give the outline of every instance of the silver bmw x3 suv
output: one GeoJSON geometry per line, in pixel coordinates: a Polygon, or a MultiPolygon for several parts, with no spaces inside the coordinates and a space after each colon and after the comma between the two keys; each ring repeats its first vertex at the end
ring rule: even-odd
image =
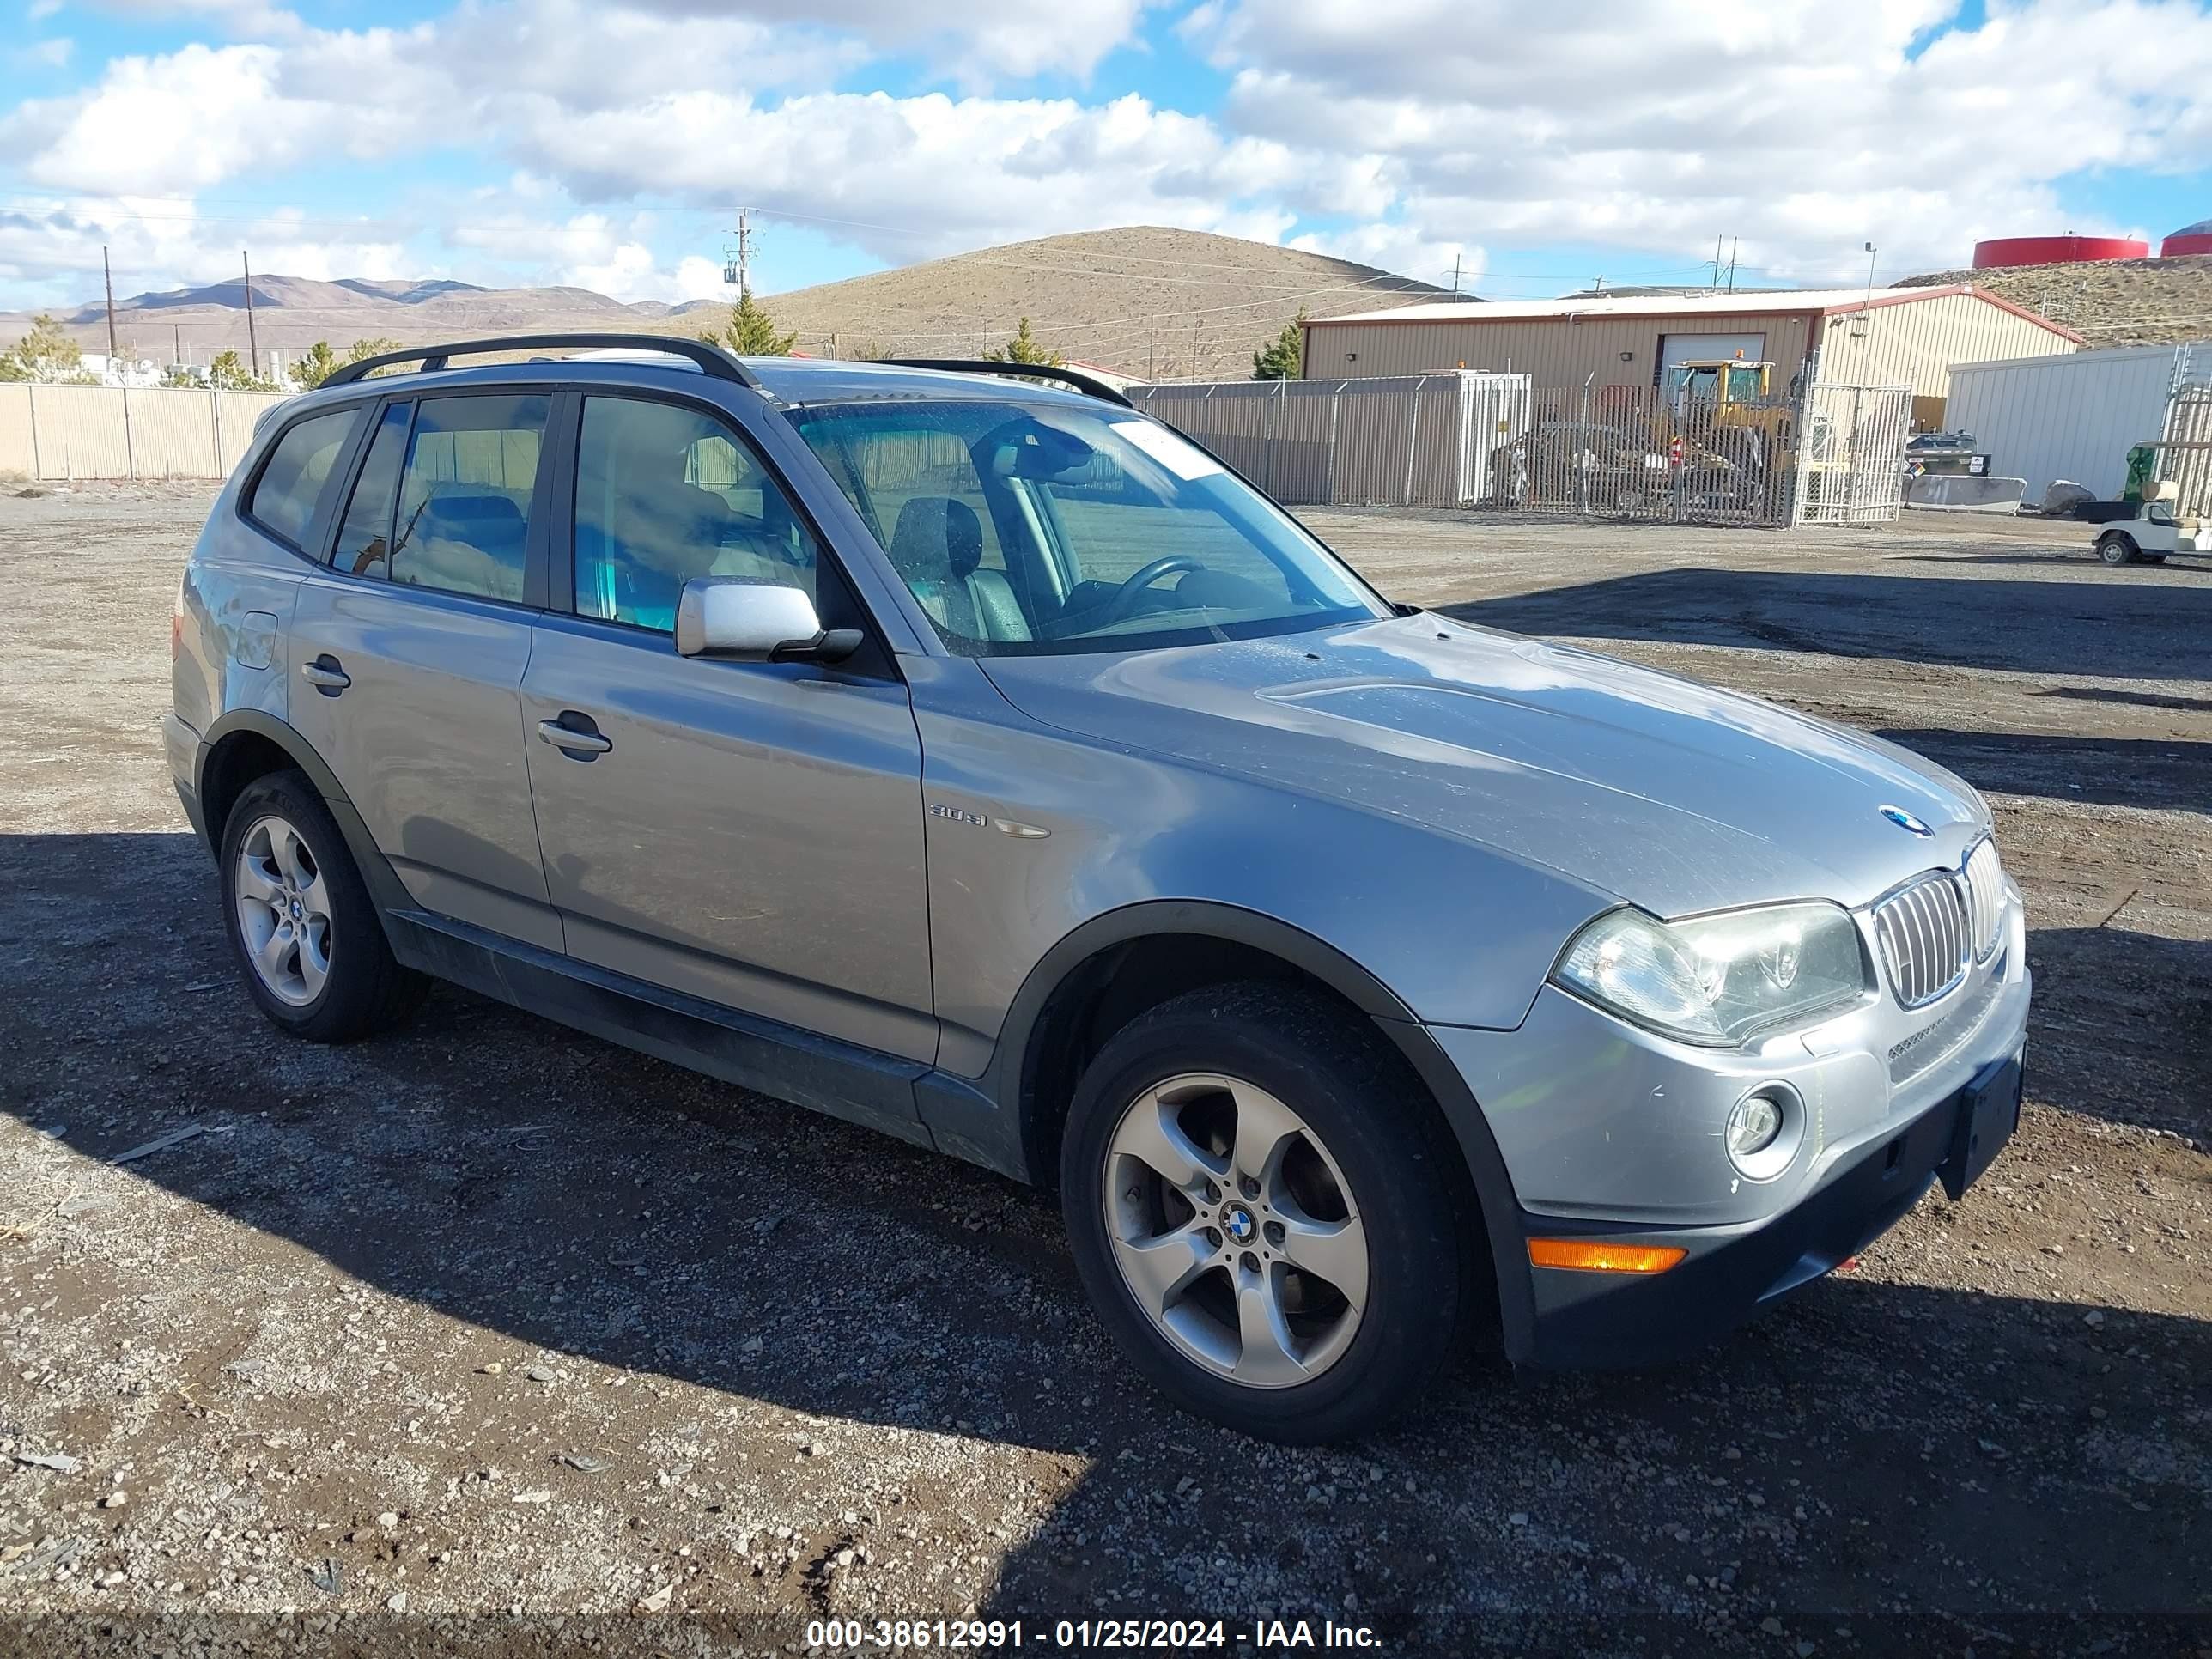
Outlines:
{"type": "Polygon", "coordinates": [[[167,749],[184,806],[219,860],[223,917],[250,996],[285,1031],[326,1043],[376,1032],[439,977],[702,1072],[1058,1189],[1081,1280],[1133,1365],[1183,1407],[1258,1435],[1303,1441],[1354,1435],[1404,1406],[1472,1343],[1527,1368],[1645,1364],[1692,1350],[1853,1255],[1941,1181],[1956,1199],[2015,1127],[2028,994],[2021,904],[1974,790],[1900,748],[1723,690],[1390,603],[1210,453],[1064,370],[737,359],[690,342],[563,336],[394,353],[280,407],[217,501],[181,583],[167,749]],[[451,356],[584,347],[609,352],[450,368],[451,356]]]}

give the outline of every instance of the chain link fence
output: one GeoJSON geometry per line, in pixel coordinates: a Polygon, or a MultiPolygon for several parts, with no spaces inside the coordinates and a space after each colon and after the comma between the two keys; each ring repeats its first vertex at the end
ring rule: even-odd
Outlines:
{"type": "Polygon", "coordinates": [[[1494,451],[1527,425],[1530,383],[1528,375],[1455,371],[1430,374],[1333,380],[1285,380],[1155,384],[1128,388],[1136,405],[1203,443],[1278,500],[1288,505],[1387,505],[1446,507],[1476,505],[1487,489],[1494,451]]]}
{"type": "Polygon", "coordinates": [[[1630,386],[1534,388],[1527,374],[1462,372],[1338,380],[1163,384],[1129,389],[1137,405],[1200,441],[1285,504],[1477,508],[1608,520],[1756,526],[1891,521],[1902,506],[1905,443],[1911,414],[1910,388],[1818,385],[1805,395],[1721,400],[1671,389],[1630,386]]]}

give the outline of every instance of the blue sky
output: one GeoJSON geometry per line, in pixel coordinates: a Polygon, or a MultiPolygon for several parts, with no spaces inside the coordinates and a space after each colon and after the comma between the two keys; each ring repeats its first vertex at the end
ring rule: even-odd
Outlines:
{"type": "Polygon", "coordinates": [[[32,0],[0,55],[0,309],[57,305],[94,295],[106,244],[123,294],[234,275],[241,246],[261,272],[583,284],[626,299],[720,297],[722,250],[737,207],[757,210],[757,289],[765,293],[1033,235],[1164,222],[1314,247],[1420,277],[1502,298],[1556,294],[1589,284],[1698,281],[1720,235],[1740,244],[1740,283],[1813,285],[1864,280],[1864,242],[1878,244],[1877,280],[1966,262],[1976,236],[2070,230],[2160,234],[2212,213],[2212,18],[2195,0],[1862,0],[1846,11],[1808,0],[1519,3],[1493,0],[1068,0],[933,27],[906,0],[32,0]]]}

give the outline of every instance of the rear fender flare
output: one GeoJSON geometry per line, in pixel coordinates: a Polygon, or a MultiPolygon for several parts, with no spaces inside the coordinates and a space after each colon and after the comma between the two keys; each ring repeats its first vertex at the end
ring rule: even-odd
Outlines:
{"type": "MultiPolygon", "coordinates": [[[[388,936],[392,933],[390,914],[414,908],[414,902],[388,860],[376,846],[362,818],[328,763],[297,730],[276,717],[257,708],[237,708],[222,715],[203,734],[195,780],[196,795],[204,806],[211,800],[207,787],[210,772],[226,739],[249,734],[272,743],[311,782],[336,820],[356,865],[369,890],[388,936]]],[[[220,851],[224,828],[207,809],[205,832],[212,850],[220,851]]]]}

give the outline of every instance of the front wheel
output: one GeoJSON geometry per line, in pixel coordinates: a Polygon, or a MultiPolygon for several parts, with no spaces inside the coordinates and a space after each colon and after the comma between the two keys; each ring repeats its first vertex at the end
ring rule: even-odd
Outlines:
{"type": "Polygon", "coordinates": [[[1304,992],[1255,984],[1197,991],[1161,1006],[1111,1038],[1085,1072],[1072,1107],[1061,1157],[1063,1203],[1078,1269],[1101,1316],[1137,1369],[1180,1407],[1238,1431],[1286,1443],[1328,1442],[1366,1432],[1411,1403],[1456,1357],[1468,1290],[1463,1228],[1480,1223],[1455,1213],[1450,1135],[1389,1050],[1353,1013],[1304,992]]]}
{"type": "Polygon", "coordinates": [[[2120,566],[2136,562],[2139,556],[2136,544],[2130,538],[2121,532],[2112,532],[2101,536],[2095,546],[2100,561],[2109,566],[2120,566]]]}

